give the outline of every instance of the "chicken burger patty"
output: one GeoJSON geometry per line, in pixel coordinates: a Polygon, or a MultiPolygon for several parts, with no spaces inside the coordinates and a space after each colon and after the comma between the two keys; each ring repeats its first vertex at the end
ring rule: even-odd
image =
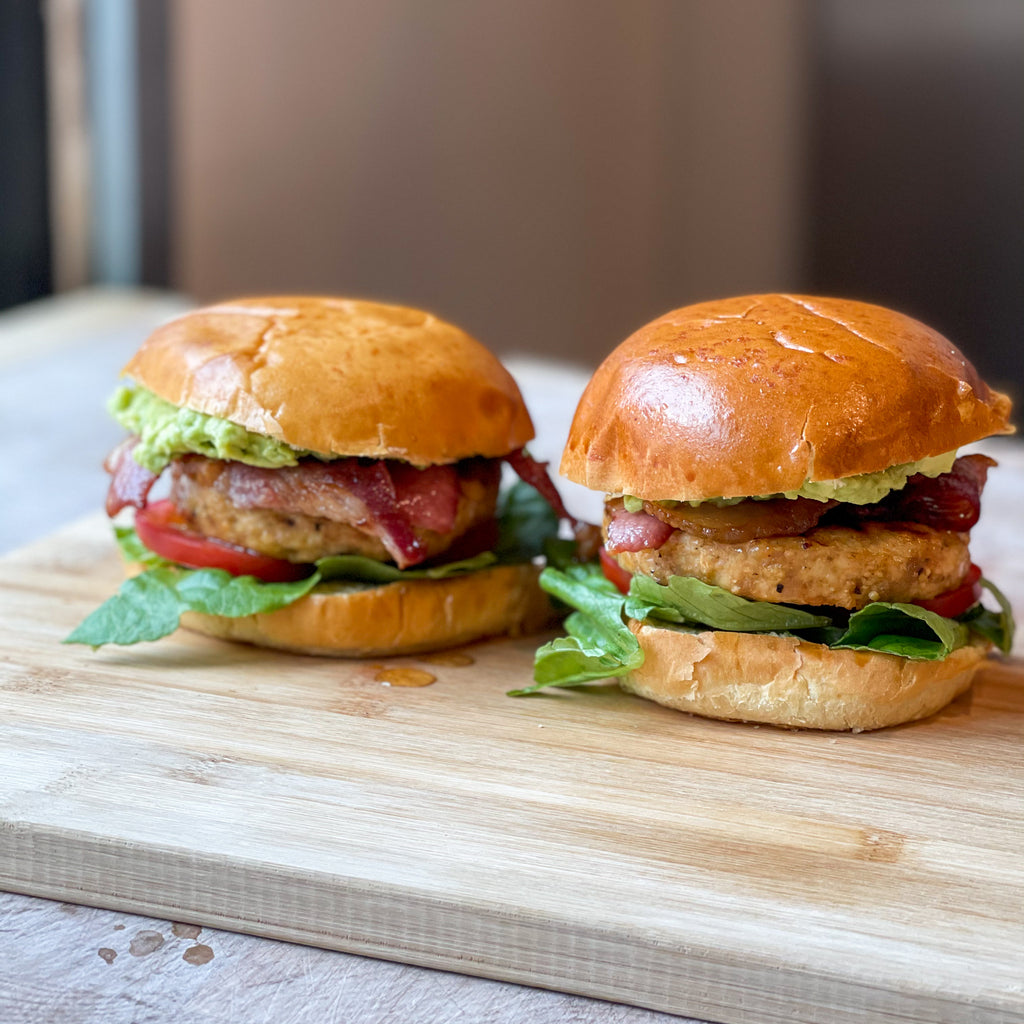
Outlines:
{"type": "Polygon", "coordinates": [[[888,524],[869,522],[859,527],[821,526],[800,535],[759,538],[744,542],[716,542],[676,529],[659,548],[615,552],[615,560],[630,573],[645,573],[664,585],[671,576],[692,576],[751,600],[813,606],[832,606],[858,610],[874,601],[910,602],[931,599],[960,585],[969,568],[968,535],[910,523],[888,524]]]}
{"type": "MultiPolygon", "coordinates": [[[[295,467],[267,469],[190,454],[172,461],[171,500],[191,528],[205,535],[272,556],[298,562],[311,562],[328,555],[351,554],[402,563],[406,560],[389,542],[386,526],[365,502],[363,493],[346,483],[344,462],[306,461],[295,467]]],[[[441,554],[472,529],[494,519],[501,467],[497,460],[473,459],[451,466],[435,466],[420,470],[408,465],[389,464],[399,509],[407,516],[423,561],[441,554]]]]}

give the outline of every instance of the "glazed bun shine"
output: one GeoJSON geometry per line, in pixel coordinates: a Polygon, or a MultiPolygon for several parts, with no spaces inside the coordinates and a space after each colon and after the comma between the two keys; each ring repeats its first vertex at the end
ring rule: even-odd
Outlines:
{"type": "Polygon", "coordinates": [[[170,321],[152,334],[126,366],[123,373],[170,403],[227,420],[300,449],[327,455],[398,459],[421,465],[450,463],[472,456],[499,457],[524,446],[535,434],[516,382],[495,356],[462,330],[421,310],[371,302],[325,297],[257,297],[201,308],[170,321]]]}
{"type": "Polygon", "coordinates": [[[1009,398],[988,388],[958,349],[936,331],[900,313],[860,302],[789,295],[752,295],[690,306],[667,313],[636,331],[603,362],[587,387],[578,406],[561,463],[562,475],[591,489],[654,500],[767,495],[797,489],[804,483],[870,473],[947,452],[990,435],[1008,432],[1009,398]]]}

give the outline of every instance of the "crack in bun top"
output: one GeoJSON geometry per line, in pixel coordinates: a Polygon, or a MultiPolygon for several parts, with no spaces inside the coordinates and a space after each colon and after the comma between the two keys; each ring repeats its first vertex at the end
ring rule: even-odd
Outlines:
{"type": "Polygon", "coordinates": [[[170,403],[228,420],[296,447],[327,455],[401,459],[420,465],[454,462],[472,456],[499,457],[524,446],[535,434],[516,382],[492,353],[460,329],[420,310],[378,303],[325,297],[273,296],[241,299],[192,311],[156,329],[122,372],[170,403]]]}

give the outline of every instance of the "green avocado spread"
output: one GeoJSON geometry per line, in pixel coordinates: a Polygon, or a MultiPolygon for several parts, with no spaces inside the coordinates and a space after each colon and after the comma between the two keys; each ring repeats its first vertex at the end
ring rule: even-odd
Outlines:
{"type": "Polygon", "coordinates": [[[138,386],[121,385],[108,401],[108,410],[120,424],[141,439],[133,450],[134,461],[154,473],[160,473],[174,457],[188,453],[195,453],[211,458],[233,460],[256,466],[271,468],[296,465],[300,457],[317,454],[292,447],[271,437],[254,433],[228,420],[177,406],[138,386]]]}
{"type": "MultiPolygon", "coordinates": [[[[876,503],[891,491],[903,488],[910,476],[917,474],[934,477],[950,471],[956,457],[956,450],[913,462],[897,465],[872,473],[822,481],[806,481],[799,489],[773,494],[752,496],[754,500],[766,500],[779,497],[794,498],[805,497],[821,501],[836,500],[860,505],[876,503]]],[[[705,501],[689,501],[685,503],[695,507],[701,504],[730,505],[746,499],[737,498],[712,498],[705,501]]],[[[623,495],[627,511],[639,511],[643,505],[643,500],[629,495],[623,495]]],[[[672,501],[659,501],[664,505],[676,505],[681,503],[672,501]]]]}

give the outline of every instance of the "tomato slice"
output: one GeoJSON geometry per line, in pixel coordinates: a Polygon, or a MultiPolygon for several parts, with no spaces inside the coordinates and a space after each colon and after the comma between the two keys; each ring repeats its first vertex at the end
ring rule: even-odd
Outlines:
{"type": "Polygon", "coordinates": [[[954,618],[966,611],[979,601],[982,595],[982,588],[979,582],[981,575],[980,567],[972,563],[961,585],[932,599],[913,602],[928,610],[948,618],[954,618]]]}
{"type": "Polygon", "coordinates": [[[599,559],[603,575],[622,593],[628,595],[632,574],[621,567],[607,551],[603,545],[599,550],[599,559]]]}
{"type": "Polygon", "coordinates": [[[140,539],[145,546],[162,557],[189,568],[214,568],[226,570],[234,575],[252,575],[266,582],[290,582],[309,575],[311,567],[266,555],[194,532],[183,527],[180,515],[169,499],[151,503],[136,512],[135,525],[140,539]]]}

